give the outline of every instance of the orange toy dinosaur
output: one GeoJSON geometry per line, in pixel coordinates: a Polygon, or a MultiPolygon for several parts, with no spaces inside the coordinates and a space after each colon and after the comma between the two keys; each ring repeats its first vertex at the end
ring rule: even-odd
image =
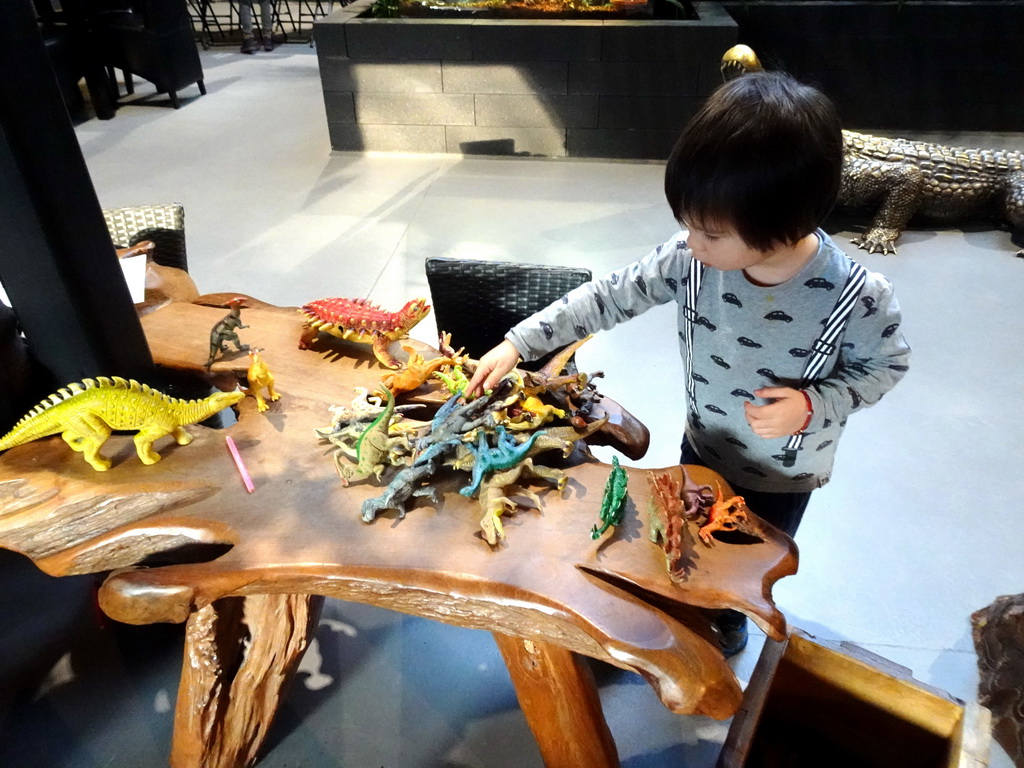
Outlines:
{"type": "MultiPolygon", "coordinates": [[[[435,371],[447,365],[451,365],[453,361],[451,357],[439,357],[427,360],[412,348],[403,344],[402,348],[408,353],[408,360],[403,368],[392,373],[385,374],[381,381],[382,386],[390,390],[394,396],[415,390],[428,380],[435,371]]],[[[384,390],[378,390],[382,395],[384,390]]]]}
{"type": "Polygon", "coordinates": [[[714,542],[712,534],[716,531],[739,531],[764,541],[768,539],[760,525],[760,519],[753,515],[742,496],[734,496],[726,500],[723,497],[720,485],[716,485],[716,492],[717,498],[708,511],[708,522],[698,530],[698,534],[703,543],[708,546],[712,546],[714,542]]]}

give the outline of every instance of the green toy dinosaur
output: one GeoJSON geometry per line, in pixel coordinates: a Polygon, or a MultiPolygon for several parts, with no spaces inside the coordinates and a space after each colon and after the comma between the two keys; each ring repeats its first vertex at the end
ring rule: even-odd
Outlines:
{"type": "Polygon", "coordinates": [[[591,538],[597,540],[609,527],[621,525],[624,510],[624,501],[626,497],[628,478],[626,471],[621,467],[617,458],[613,456],[612,461],[613,467],[605,486],[600,513],[602,524],[600,528],[595,525],[591,531],[591,538]]]}
{"type": "Polygon", "coordinates": [[[451,370],[449,374],[439,371],[432,373],[433,377],[441,380],[452,395],[462,395],[469,383],[469,379],[465,374],[461,365],[455,365],[451,370]]]}
{"type": "Polygon", "coordinates": [[[386,394],[387,403],[384,409],[361,434],[355,444],[356,458],[357,462],[355,466],[341,464],[339,451],[335,453],[335,460],[343,485],[348,485],[350,481],[364,479],[373,474],[379,479],[385,467],[391,464],[390,455],[398,446],[412,452],[407,436],[391,437],[389,431],[395,412],[395,402],[393,393],[386,387],[381,385],[381,390],[386,394]]]}
{"type": "Polygon", "coordinates": [[[199,422],[244,399],[242,391],[218,392],[204,399],[186,401],[171,397],[136,381],[114,376],[89,379],[70,384],[42,402],[21,419],[7,435],[0,439],[0,451],[58,433],[75,451],[82,452],[86,461],[97,471],[107,471],[112,463],[98,454],[113,430],[138,430],[134,441],[140,461],[150,466],[162,458],[151,448],[154,441],[170,434],[179,445],[186,445],[194,439],[182,426],[199,422]]]}

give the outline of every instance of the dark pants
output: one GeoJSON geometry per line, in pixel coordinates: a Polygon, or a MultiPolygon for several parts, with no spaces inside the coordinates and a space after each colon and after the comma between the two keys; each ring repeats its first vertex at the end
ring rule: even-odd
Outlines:
{"type": "MultiPolygon", "coordinates": [[[[743,497],[748,507],[761,518],[793,537],[797,531],[812,492],[793,493],[756,491],[738,486],[731,478],[725,477],[736,494],[743,497]]],[[[684,437],[681,446],[680,464],[707,466],[684,437]]]]}
{"type": "MultiPolygon", "coordinates": [[[[742,496],[750,509],[762,518],[794,538],[810,498],[811,492],[796,493],[755,491],[734,484],[731,478],[726,478],[736,495],[742,496]]],[[[723,632],[742,627],[747,617],[738,611],[727,609],[716,615],[714,622],[723,632]]],[[[707,466],[684,437],[681,446],[680,464],[707,466]]]]}

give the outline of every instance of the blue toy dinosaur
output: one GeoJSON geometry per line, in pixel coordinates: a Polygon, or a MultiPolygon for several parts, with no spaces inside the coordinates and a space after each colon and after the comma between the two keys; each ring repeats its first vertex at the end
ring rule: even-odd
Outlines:
{"type": "Polygon", "coordinates": [[[492,471],[500,471],[510,469],[525,459],[535,440],[546,432],[542,430],[532,433],[526,441],[518,443],[513,436],[507,433],[504,427],[499,425],[495,430],[497,442],[495,446],[490,446],[487,433],[481,429],[478,434],[477,444],[467,446],[474,457],[471,484],[458,491],[464,496],[471,497],[477,492],[485,474],[492,471]]]}

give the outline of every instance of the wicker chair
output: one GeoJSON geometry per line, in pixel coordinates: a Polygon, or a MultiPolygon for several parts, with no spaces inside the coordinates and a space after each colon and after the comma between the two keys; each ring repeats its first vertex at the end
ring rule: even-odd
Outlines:
{"type": "Polygon", "coordinates": [[[184,228],[184,210],[180,203],[163,204],[107,209],[102,212],[112,240],[116,247],[130,247],[146,239],[157,244],[152,259],[158,265],[188,270],[184,228]]]}
{"type": "MultiPolygon", "coordinates": [[[[591,271],[584,268],[433,257],[426,260],[426,273],[439,332],[449,332],[456,347],[465,347],[467,353],[477,358],[500,342],[510,327],[592,278],[591,271]]],[[[521,367],[534,370],[542,365],[549,357],[521,367]]]]}

